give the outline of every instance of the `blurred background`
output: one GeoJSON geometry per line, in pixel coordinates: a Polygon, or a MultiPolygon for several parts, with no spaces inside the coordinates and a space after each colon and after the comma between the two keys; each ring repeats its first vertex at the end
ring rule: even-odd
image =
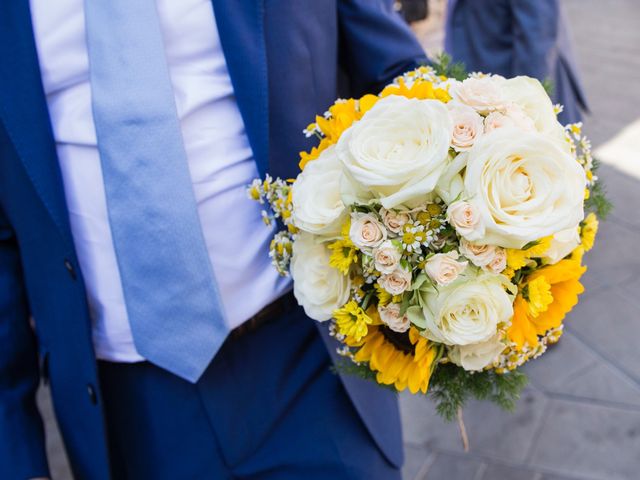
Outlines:
{"type": "MultiPolygon", "coordinates": [[[[613,213],[601,224],[596,246],[586,257],[589,269],[584,278],[586,290],[579,304],[565,321],[565,332],[560,342],[548,351],[542,359],[525,367],[531,380],[514,414],[508,414],[487,403],[473,402],[464,411],[471,451],[464,453],[457,425],[445,423],[436,414],[429,398],[401,395],[407,461],[403,474],[405,480],[640,480],[640,251],[640,167],[640,0],[559,0],[566,17],[566,33],[572,41],[576,63],[591,111],[584,119],[584,129],[592,141],[596,156],[604,163],[599,172],[614,206],[613,213]]],[[[409,23],[430,55],[443,51],[447,0],[403,0],[395,3],[397,8],[409,23]]],[[[47,391],[42,388],[39,398],[46,422],[53,480],[70,480],[63,447],[55,426],[47,391]]]]}

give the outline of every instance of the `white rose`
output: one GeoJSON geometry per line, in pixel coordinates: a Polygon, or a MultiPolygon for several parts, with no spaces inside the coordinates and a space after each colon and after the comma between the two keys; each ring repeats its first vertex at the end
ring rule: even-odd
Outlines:
{"type": "Polygon", "coordinates": [[[510,104],[505,108],[504,113],[498,112],[491,112],[484,120],[484,131],[487,133],[500,128],[511,127],[530,132],[536,131],[535,123],[524,111],[521,107],[515,104],[510,104]]]}
{"type": "Polygon", "coordinates": [[[394,271],[388,274],[383,274],[378,280],[378,282],[383,289],[392,295],[400,295],[410,287],[412,278],[411,272],[399,266],[394,271]]]}
{"type": "Polygon", "coordinates": [[[467,345],[487,341],[497,333],[498,326],[509,321],[513,314],[512,297],[504,288],[514,288],[504,276],[481,272],[475,273],[468,269],[466,274],[460,276],[458,280],[448,285],[438,287],[424,288],[419,291],[422,307],[418,313],[415,307],[411,307],[413,315],[421,316],[416,323],[422,322],[425,326],[424,336],[436,342],[452,345],[467,345]]]}
{"type": "Polygon", "coordinates": [[[448,106],[453,122],[453,129],[451,143],[454,149],[459,152],[469,150],[475,142],[483,133],[483,117],[476,112],[473,108],[463,104],[455,102],[450,102],[448,106]]]}
{"type": "Polygon", "coordinates": [[[403,212],[398,212],[394,210],[387,210],[382,208],[380,212],[384,224],[388,231],[394,234],[398,234],[402,232],[404,226],[410,219],[409,213],[403,212]]]}
{"type": "Polygon", "coordinates": [[[337,144],[338,155],[356,188],[364,195],[363,202],[370,200],[369,194],[379,198],[383,207],[388,209],[421,197],[433,191],[440,176],[446,165],[452,129],[451,118],[444,103],[436,100],[420,100],[391,95],[378,101],[362,118],[343,133],[337,144]]]}
{"type": "Polygon", "coordinates": [[[446,204],[450,204],[460,197],[464,189],[462,173],[466,165],[468,156],[467,152],[463,152],[451,157],[447,167],[440,178],[436,187],[436,193],[446,204]]]}
{"type": "Polygon", "coordinates": [[[478,239],[485,235],[485,228],[478,208],[472,203],[464,201],[456,201],[448,206],[446,214],[447,220],[456,230],[460,235],[470,240],[478,239]]]}
{"type": "Polygon", "coordinates": [[[540,82],[536,79],[524,76],[520,76],[506,80],[503,86],[503,95],[508,104],[515,104],[520,107],[526,116],[532,120],[536,130],[549,136],[560,143],[559,144],[565,151],[569,151],[569,145],[565,138],[564,129],[557,119],[551,99],[540,82]]]}
{"type": "Polygon", "coordinates": [[[307,232],[320,235],[338,235],[346,213],[345,206],[341,198],[341,182],[344,175],[342,165],[335,153],[335,147],[331,146],[321,153],[317,159],[308,163],[304,171],[300,173],[292,187],[293,221],[298,228],[307,232]]]}
{"type": "Polygon", "coordinates": [[[527,243],[555,233],[578,224],[583,218],[583,201],[586,182],[585,172],[573,156],[563,151],[558,144],[543,134],[523,132],[509,128],[502,128],[483,136],[470,151],[464,180],[465,186],[464,197],[473,199],[473,204],[478,211],[485,230],[483,235],[457,228],[459,234],[472,242],[494,244],[507,248],[521,248],[527,243]]]}
{"type": "Polygon", "coordinates": [[[462,237],[460,244],[460,252],[475,265],[479,267],[483,267],[492,261],[496,253],[495,254],[497,246],[484,244],[477,244],[470,242],[463,238],[462,237]]]}
{"type": "Polygon", "coordinates": [[[393,331],[401,333],[405,332],[409,329],[410,325],[409,319],[406,313],[400,316],[401,305],[396,303],[392,303],[385,306],[378,306],[378,312],[382,321],[393,331]]]}
{"type": "Polygon", "coordinates": [[[390,274],[398,267],[402,255],[399,249],[394,245],[392,241],[387,240],[374,250],[373,255],[375,268],[382,274],[390,274]]]}
{"type": "Polygon", "coordinates": [[[530,132],[537,131],[536,126],[534,121],[525,111],[520,105],[513,103],[509,103],[506,107],[504,111],[505,115],[513,122],[513,125],[523,131],[530,132]]]}
{"type": "Polygon", "coordinates": [[[502,335],[496,334],[487,341],[474,344],[454,346],[449,350],[449,358],[452,362],[468,371],[478,371],[482,370],[493,362],[501,353],[505,349],[505,345],[502,340],[502,335]]]}
{"type": "Polygon", "coordinates": [[[489,263],[484,266],[483,269],[492,273],[498,274],[502,272],[506,269],[507,265],[507,257],[506,250],[500,247],[496,247],[494,256],[489,263]]]}
{"type": "Polygon", "coordinates": [[[471,107],[479,113],[484,114],[494,111],[503,109],[506,103],[502,90],[506,80],[502,77],[497,75],[474,77],[468,78],[461,82],[456,84],[452,91],[453,98],[462,103],[471,107]]]}
{"type": "Polygon", "coordinates": [[[548,263],[553,264],[557,263],[573,251],[581,243],[579,226],[576,226],[559,232],[554,235],[549,248],[544,254],[544,258],[548,263]]]}
{"type": "Polygon", "coordinates": [[[373,248],[377,247],[385,241],[387,237],[387,233],[384,226],[373,214],[361,213],[353,213],[351,223],[349,235],[350,239],[359,249],[367,251],[373,248]]]}
{"type": "Polygon", "coordinates": [[[439,88],[441,88],[449,92],[450,93],[454,92],[462,82],[454,78],[450,77],[445,80],[439,83],[439,88]]]}
{"type": "Polygon", "coordinates": [[[515,123],[513,120],[502,113],[498,112],[492,112],[484,118],[484,129],[485,133],[488,133],[499,128],[503,128],[508,126],[515,127],[515,123]]]}
{"type": "Polygon", "coordinates": [[[434,255],[428,259],[425,265],[425,270],[429,277],[439,285],[448,285],[457,279],[460,274],[464,271],[468,264],[466,261],[458,261],[459,256],[458,252],[453,251],[446,253],[439,253],[434,255]]]}
{"type": "Polygon", "coordinates": [[[350,282],[349,277],[341,274],[341,272],[329,266],[330,251],[325,244],[316,241],[316,237],[302,231],[297,237],[293,245],[293,252],[290,271],[294,282],[294,294],[299,304],[303,306],[306,314],[311,318],[318,321],[329,320],[335,310],[341,307],[348,301],[350,293],[350,282]]]}
{"type": "Polygon", "coordinates": [[[503,248],[492,245],[472,243],[463,238],[460,243],[460,252],[475,265],[482,268],[487,271],[494,273],[501,273],[506,267],[506,252],[503,248]]]}

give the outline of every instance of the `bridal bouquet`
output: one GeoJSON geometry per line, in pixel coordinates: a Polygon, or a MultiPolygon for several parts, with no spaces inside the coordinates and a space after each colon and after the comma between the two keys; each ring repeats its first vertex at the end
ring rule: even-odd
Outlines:
{"type": "Polygon", "coordinates": [[[347,361],[340,367],[395,389],[435,394],[440,414],[451,419],[469,396],[494,400],[507,409],[512,406],[527,379],[517,368],[540,355],[562,335],[563,320],[582,294],[583,254],[592,248],[598,225],[597,214],[607,206],[596,179],[588,140],[582,136],[579,124],[562,126],[543,86],[533,78],[476,74],[452,79],[441,67],[422,67],[404,74],[378,94],[338,101],[303,131],[320,142],[309,152],[301,152],[300,173],[295,180],[272,179],[257,180],[249,187],[249,196],[265,205],[264,219],[267,224],[277,221],[283,227],[272,241],[270,254],[276,269],[294,280],[294,295],[309,317],[330,324],[330,332],[341,344],[339,352],[347,361]]]}

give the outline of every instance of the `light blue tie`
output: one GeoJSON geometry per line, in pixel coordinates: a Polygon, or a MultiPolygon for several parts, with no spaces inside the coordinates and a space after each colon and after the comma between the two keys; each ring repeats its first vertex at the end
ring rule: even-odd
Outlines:
{"type": "Polygon", "coordinates": [[[111,228],[121,276],[127,310],[136,348],[147,360],[191,382],[197,381],[229,333],[202,232],[175,105],[155,0],[84,0],[93,110],[111,228]]]}

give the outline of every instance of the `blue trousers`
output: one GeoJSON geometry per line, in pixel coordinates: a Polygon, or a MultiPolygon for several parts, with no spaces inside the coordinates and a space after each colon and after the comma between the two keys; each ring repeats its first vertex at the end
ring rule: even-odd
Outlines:
{"type": "Polygon", "coordinates": [[[330,370],[331,360],[315,325],[297,308],[291,312],[239,338],[227,341],[197,384],[191,384],[149,363],[128,364],[100,362],[100,372],[109,440],[112,475],[115,480],[249,479],[272,480],[305,479],[399,480],[400,471],[388,462],[374,442],[346,393],[339,377],[330,370]]]}

